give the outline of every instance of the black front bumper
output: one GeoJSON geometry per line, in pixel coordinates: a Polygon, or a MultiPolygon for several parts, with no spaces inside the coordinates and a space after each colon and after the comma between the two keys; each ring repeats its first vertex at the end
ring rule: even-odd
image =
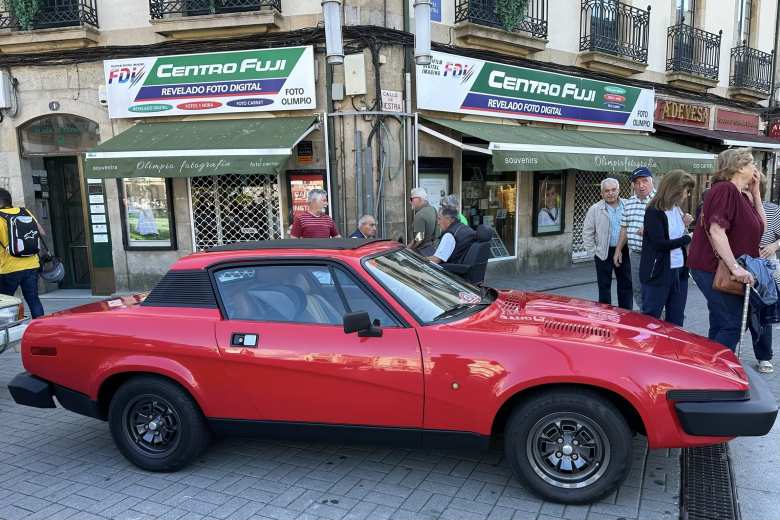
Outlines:
{"type": "Polygon", "coordinates": [[[56,408],[54,396],[63,408],[79,414],[103,420],[105,419],[105,414],[101,412],[97,402],[92,400],[86,395],[49,382],[27,372],[21,372],[9,383],[8,387],[12,397],[17,404],[41,408],[56,408]]]}
{"type": "Polygon", "coordinates": [[[701,436],[764,436],[771,430],[778,412],[778,405],[769,387],[759,374],[753,369],[745,367],[750,386],[749,398],[745,400],[729,401],[687,402],[675,402],[675,409],[683,429],[687,434],[701,436]]]}

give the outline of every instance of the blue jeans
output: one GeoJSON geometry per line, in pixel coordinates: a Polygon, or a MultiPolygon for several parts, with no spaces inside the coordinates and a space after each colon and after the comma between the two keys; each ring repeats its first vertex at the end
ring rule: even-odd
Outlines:
{"type": "Polygon", "coordinates": [[[708,337],[734,351],[739,340],[743,303],[744,298],[712,289],[715,273],[708,272],[695,269],[691,269],[691,273],[697,285],[706,298],[709,312],[709,332],[708,337]]]}
{"type": "Polygon", "coordinates": [[[20,285],[25,300],[30,310],[32,318],[37,318],[44,315],[44,310],[38,295],[38,269],[36,268],[0,275],[0,293],[11,296],[13,296],[20,285]]]}
{"type": "Polygon", "coordinates": [[[773,324],[770,323],[764,326],[760,333],[754,329],[752,325],[750,327],[750,331],[752,336],[754,352],[755,356],[758,361],[771,361],[773,356],[772,345],[772,330],[773,324]]]}
{"type": "Polygon", "coordinates": [[[665,308],[665,321],[683,327],[685,306],[687,301],[688,288],[687,271],[683,268],[671,269],[664,283],[642,284],[642,312],[659,319],[665,308]]]}

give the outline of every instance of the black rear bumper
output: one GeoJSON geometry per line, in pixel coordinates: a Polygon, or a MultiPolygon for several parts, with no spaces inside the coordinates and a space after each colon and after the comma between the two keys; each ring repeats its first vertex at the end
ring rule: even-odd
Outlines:
{"type": "Polygon", "coordinates": [[[683,429],[687,434],[701,436],[764,436],[771,430],[778,412],[778,405],[769,387],[760,375],[753,369],[745,367],[750,385],[749,398],[745,400],[729,401],[687,402],[675,402],[675,409],[683,429]]]}
{"type": "Polygon", "coordinates": [[[49,382],[27,372],[21,372],[9,383],[8,387],[12,397],[17,404],[40,408],[56,408],[53,397],[56,397],[62,407],[73,412],[90,417],[105,420],[105,414],[101,413],[98,403],[92,400],[86,395],[49,382]]]}

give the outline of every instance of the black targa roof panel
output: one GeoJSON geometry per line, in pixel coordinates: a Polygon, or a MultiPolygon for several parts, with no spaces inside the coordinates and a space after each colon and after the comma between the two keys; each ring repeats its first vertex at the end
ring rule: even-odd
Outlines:
{"type": "Polygon", "coordinates": [[[342,250],[350,250],[357,249],[366,245],[379,242],[392,242],[391,240],[383,239],[353,239],[342,238],[338,239],[284,239],[264,241],[248,242],[243,242],[214,247],[207,250],[207,252],[258,250],[293,249],[319,249],[342,250]]]}

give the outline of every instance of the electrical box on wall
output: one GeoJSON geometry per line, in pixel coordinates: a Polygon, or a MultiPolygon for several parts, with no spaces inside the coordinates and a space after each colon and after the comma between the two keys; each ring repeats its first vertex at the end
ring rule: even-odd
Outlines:
{"type": "Polygon", "coordinates": [[[345,93],[350,96],[366,94],[367,90],[366,83],[366,75],[365,58],[363,53],[346,55],[344,61],[345,93]]]}
{"type": "Polygon", "coordinates": [[[98,90],[98,99],[100,104],[104,106],[108,106],[107,93],[105,85],[99,85],[98,90]]]}
{"type": "Polygon", "coordinates": [[[0,108],[10,108],[12,105],[12,96],[13,94],[12,79],[8,71],[2,70],[0,73],[0,108]]]}

